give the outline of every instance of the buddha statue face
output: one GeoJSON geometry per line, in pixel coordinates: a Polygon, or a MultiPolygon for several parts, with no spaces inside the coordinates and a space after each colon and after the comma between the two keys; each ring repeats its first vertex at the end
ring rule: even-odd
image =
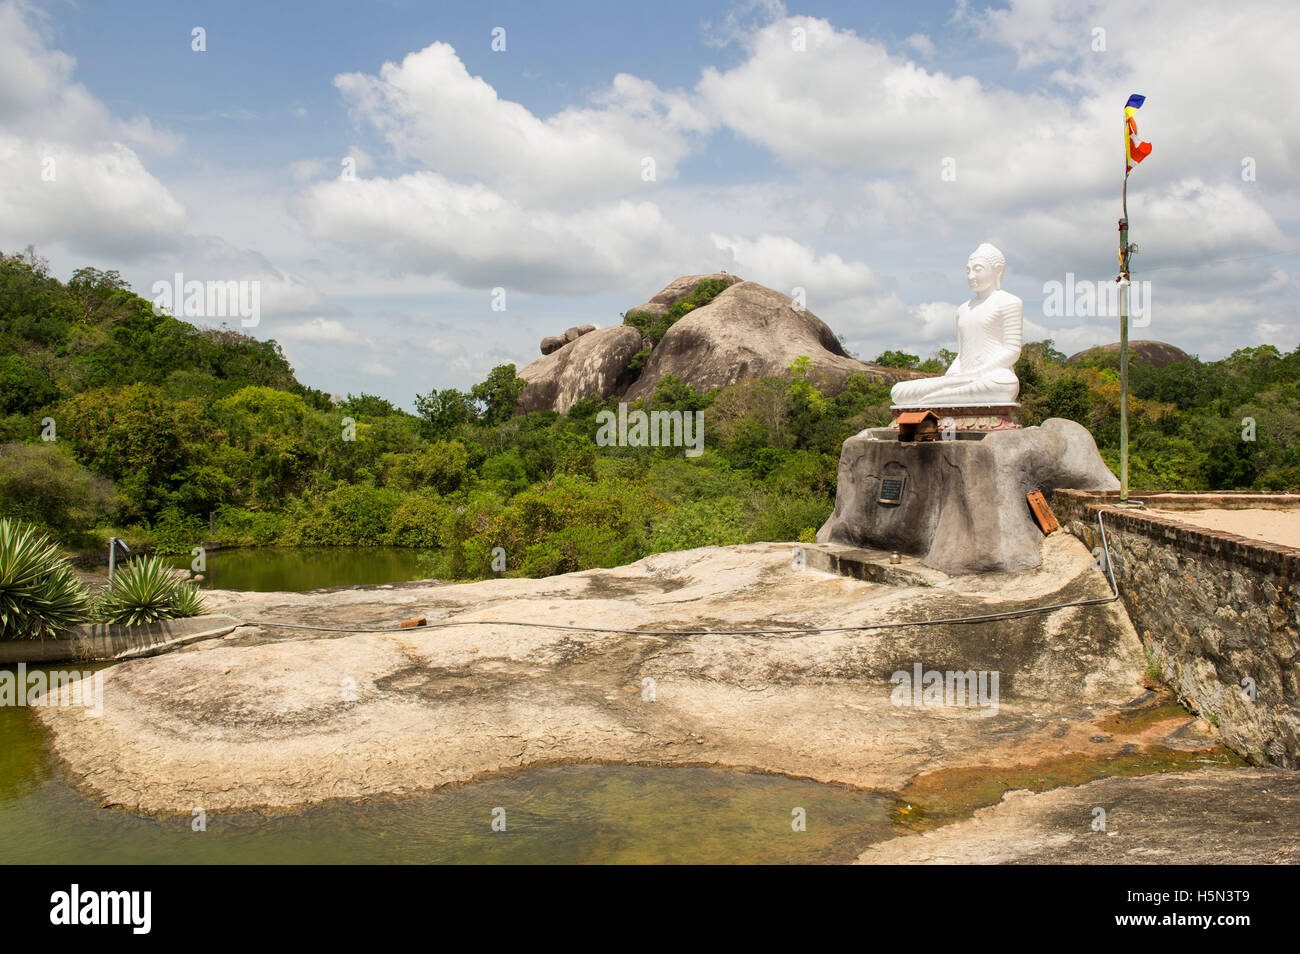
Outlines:
{"type": "Polygon", "coordinates": [[[1005,258],[999,250],[987,243],[982,243],[969,257],[966,268],[967,281],[972,290],[981,298],[1000,287],[1005,267],[1005,258]]]}

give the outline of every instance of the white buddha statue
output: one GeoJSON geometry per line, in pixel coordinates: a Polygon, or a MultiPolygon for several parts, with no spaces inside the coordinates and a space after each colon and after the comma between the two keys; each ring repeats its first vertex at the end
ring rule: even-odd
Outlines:
{"type": "Polygon", "coordinates": [[[1005,269],[1005,257],[996,247],[984,242],[971,255],[966,266],[967,280],[975,295],[959,307],[956,316],[958,355],[943,376],[899,382],[890,391],[895,407],[924,408],[1013,405],[1018,395],[1019,383],[1013,368],[1021,353],[1023,312],[1022,300],[1000,288],[1005,269]]]}

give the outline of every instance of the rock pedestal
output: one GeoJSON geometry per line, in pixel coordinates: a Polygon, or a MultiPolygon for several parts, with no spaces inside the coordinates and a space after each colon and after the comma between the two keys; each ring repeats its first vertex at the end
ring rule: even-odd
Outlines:
{"type": "Polygon", "coordinates": [[[920,556],[925,564],[950,574],[1021,571],[1040,565],[1039,544],[1043,536],[1032,516],[1025,494],[1037,490],[1047,494],[1058,488],[1114,490],[1120,485],[1100,457],[1091,434],[1078,423],[1062,419],[1049,419],[1040,426],[982,433],[961,432],[954,441],[899,442],[896,431],[886,428],[868,429],[845,441],[841,452],[835,510],[817,534],[817,541],[893,550],[920,556]]]}

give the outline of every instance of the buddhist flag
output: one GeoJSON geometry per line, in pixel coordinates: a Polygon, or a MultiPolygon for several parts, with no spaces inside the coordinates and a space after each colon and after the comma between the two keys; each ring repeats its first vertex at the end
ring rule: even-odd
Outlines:
{"type": "Polygon", "coordinates": [[[1138,109],[1144,104],[1145,95],[1133,94],[1129,98],[1124,110],[1126,118],[1125,143],[1126,155],[1126,176],[1131,172],[1133,168],[1150,154],[1152,147],[1150,143],[1138,141],[1136,137],[1137,129],[1135,116],[1138,109]]]}

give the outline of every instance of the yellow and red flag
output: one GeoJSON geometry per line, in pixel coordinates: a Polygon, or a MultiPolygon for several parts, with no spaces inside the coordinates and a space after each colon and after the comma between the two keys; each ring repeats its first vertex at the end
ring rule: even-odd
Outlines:
{"type": "Polygon", "coordinates": [[[1149,142],[1141,142],[1136,139],[1137,129],[1135,116],[1138,109],[1144,104],[1145,96],[1140,94],[1132,94],[1129,98],[1124,110],[1126,118],[1125,143],[1126,155],[1126,176],[1131,172],[1133,168],[1150,154],[1152,147],[1149,142]]]}

